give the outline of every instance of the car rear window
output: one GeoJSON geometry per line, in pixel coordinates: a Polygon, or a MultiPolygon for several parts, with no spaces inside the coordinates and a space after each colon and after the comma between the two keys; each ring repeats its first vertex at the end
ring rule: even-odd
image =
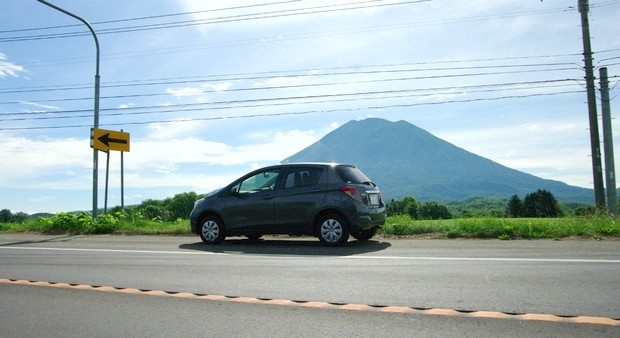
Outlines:
{"type": "Polygon", "coordinates": [[[336,166],[336,171],[342,180],[347,183],[354,184],[362,184],[370,182],[370,179],[361,172],[358,168],[351,166],[336,166]]]}
{"type": "Polygon", "coordinates": [[[285,183],[285,189],[293,188],[297,188],[307,186],[313,186],[317,184],[322,173],[324,169],[313,167],[299,167],[291,170],[287,176],[285,183]]]}

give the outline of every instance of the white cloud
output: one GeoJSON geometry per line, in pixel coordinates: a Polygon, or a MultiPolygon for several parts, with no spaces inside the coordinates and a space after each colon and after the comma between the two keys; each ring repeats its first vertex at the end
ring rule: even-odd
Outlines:
{"type": "Polygon", "coordinates": [[[133,103],[129,103],[125,104],[121,104],[117,107],[120,109],[127,109],[132,107],[135,106],[133,103]]]}
{"type": "Polygon", "coordinates": [[[73,184],[67,184],[67,180],[74,181],[80,176],[74,172],[78,170],[87,175],[92,165],[92,150],[87,139],[29,139],[4,135],[0,141],[0,158],[4,159],[1,171],[0,182],[0,187],[29,188],[42,187],[74,188],[73,184]]]}
{"type": "Polygon", "coordinates": [[[191,87],[171,88],[167,88],[166,91],[169,94],[177,98],[196,96],[198,96],[211,91],[219,92],[223,92],[227,90],[232,87],[232,83],[228,82],[218,83],[213,84],[211,83],[207,83],[203,84],[198,87],[191,87]]]}
{"type": "Polygon", "coordinates": [[[48,105],[40,104],[35,102],[25,101],[19,101],[21,104],[38,107],[39,108],[56,110],[60,109],[59,107],[48,105]]]}
{"type": "Polygon", "coordinates": [[[24,67],[16,64],[8,60],[7,56],[4,53],[0,52],[0,78],[13,77],[18,77],[18,74],[24,72],[24,67]]]}
{"type": "Polygon", "coordinates": [[[194,137],[163,140],[159,137],[149,140],[132,142],[132,149],[130,165],[136,168],[169,168],[173,166],[190,163],[200,163],[208,165],[217,165],[230,166],[256,162],[263,163],[276,163],[310,145],[318,140],[313,131],[290,130],[284,132],[280,131],[272,132],[259,143],[234,147],[223,143],[204,140],[194,137]]]}
{"type": "Polygon", "coordinates": [[[184,87],[182,88],[170,88],[166,89],[167,93],[174,96],[178,98],[190,96],[195,96],[199,95],[203,93],[203,90],[199,88],[193,87],[184,87]]]}
{"type": "Polygon", "coordinates": [[[197,121],[181,120],[177,122],[163,123],[153,123],[148,126],[148,133],[145,137],[146,139],[163,140],[165,141],[172,140],[179,138],[187,138],[188,135],[191,135],[198,130],[203,125],[197,121]]]}
{"type": "Polygon", "coordinates": [[[232,83],[228,82],[224,82],[226,83],[212,84],[205,84],[201,85],[201,88],[209,90],[218,92],[222,92],[228,90],[231,86],[232,88],[232,83]]]}
{"type": "MultiPolygon", "coordinates": [[[[150,140],[132,140],[131,151],[124,154],[125,184],[128,188],[151,188],[176,186],[195,187],[201,191],[217,188],[237,177],[253,167],[276,163],[300,150],[316,141],[317,137],[313,131],[290,130],[278,131],[263,135],[263,142],[250,145],[236,146],[190,137],[162,140],[160,134],[150,140]],[[209,166],[230,167],[230,171],[212,170],[209,166]]],[[[12,160],[3,162],[2,175],[0,175],[0,188],[81,189],[89,189],[92,184],[92,150],[87,139],[33,139],[4,137],[0,144],[0,158],[12,160]]],[[[117,152],[112,152],[110,163],[111,186],[118,186],[116,178],[120,170],[120,163],[117,152]]],[[[100,181],[105,173],[105,154],[99,153],[99,175],[100,181]]]]}
{"type": "Polygon", "coordinates": [[[314,75],[318,74],[318,71],[312,70],[307,75],[301,76],[285,76],[273,77],[266,80],[254,83],[253,86],[257,88],[263,87],[276,86],[282,86],[294,84],[298,84],[309,81],[309,80],[313,79],[314,75]]]}

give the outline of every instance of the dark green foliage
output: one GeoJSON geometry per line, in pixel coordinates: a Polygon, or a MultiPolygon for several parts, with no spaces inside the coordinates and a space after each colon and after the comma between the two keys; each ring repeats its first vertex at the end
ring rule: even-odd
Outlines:
{"type": "MultiPolygon", "coordinates": [[[[522,202],[518,196],[514,195],[508,203],[507,208],[507,213],[509,217],[521,217],[540,218],[559,217],[564,215],[557,201],[551,192],[539,189],[535,192],[526,195],[525,199],[522,202]]],[[[588,211],[580,211],[579,209],[575,209],[574,214],[580,216],[588,215],[588,211]]]]}
{"type": "Polygon", "coordinates": [[[596,210],[595,206],[591,205],[589,206],[584,206],[578,207],[573,209],[572,214],[576,216],[592,216],[596,215],[596,210]]]}
{"type": "Polygon", "coordinates": [[[506,212],[509,217],[523,217],[524,215],[524,206],[522,201],[517,195],[513,195],[508,204],[507,208],[507,212],[506,212]]]}
{"type": "Polygon", "coordinates": [[[561,216],[561,211],[559,207],[558,203],[554,196],[548,191],[539,189],[536,192],[528,194],[525,198],[523,203],[524,215],[526,217],[539,217],[543,218],[550,217],[556,217],[561,216]]]}
{"type": "Polygon", "coordinates": [[[137,208],[142,215],[147,219],[154,220],[158,219],[159,220],[166,221],[171,219],[170,214],[171,214],[169,208],[168,210],[162,201],[154,200],[146,200],[141,203],[137,208]]]}
{"type": "MultiPolygon", "coordinates": [[[[140,205],[134,206],[129,206],[123,209],[123,212],[130,216],[150,220],[155,220],[167,222],[179,219],[188,219],[195,201],[202,196],[194,192],[186,192],[184,193],[177,194],[171,198],[167,198],[164,200],[155,200],[151,199],[143,201],[140,205]]],[[[121,211],[121,207],[114,207],[111,212],[116,212],[121,211]]]]}
{"type": "Polygon", "coordinates": [[[419,204],[413,197],[406,196],[402,201],[397,200],[393,200],[388,204],[387,208],[387,212],[388,216],[403,215],[408,215],[413,218],[417,218],[417,211],[419,204]]]}
{"type": "Polygon", "coordinates": [[[0,209],[0,222],[2,223],[6,223],[10,222],[11,218],[12,215],[10,210],[6,209],[2,209],[1,211],[0,209]]]}
{"type": "Polygon", "coordinates": [[[21,223],[30,217],[25,213],[21,212],[18,212],[14,214],[8,209],[3,209],[1,210],[0,211],[0,223],[21,223]]]}
{"type": "Polygon", "coordinates": [[[401,201],[397,200],[393,200],[388,204],[387,209],[388,216],[408,215],[413,219],[450,219],[452,216],[447,207],[436,202],[428,202],[420,203],[413,198],[408,196],[401,201]]]}
{"type": "Polygon", "coordinates": [[[506,204],[507,200],[506,199],[477,197],[465,200],[455,201],[443,202],[451,213],[456,218],[488,217],[504,217],[505,215],[506,204]]]}
{"type": "Polygon", "coordinates": [[[192,211],[195,201],[201,197],[194,192],[187,192],[178,194],[171,198],[167,198],[164,202],[165,207],[169,211],[171,219],[184,219],[189,218],[190,212],[192,211]]]}
{"type": "Polygon", "coordinates": [[[445,205],[441,205],[436,202],[426,202],[421,204],[418,210],[418,219],[425,220],[450,219],[453,217],[445,205]]]}

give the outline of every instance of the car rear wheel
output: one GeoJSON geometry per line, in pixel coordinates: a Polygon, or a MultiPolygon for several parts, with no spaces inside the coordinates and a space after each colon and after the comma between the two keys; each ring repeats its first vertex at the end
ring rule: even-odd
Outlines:
{"type": "Polygon", "coordinates": [[[366,241],[370,239],[375,236],[378,230],[378,227],[374,227],[371,229],[367,230],[363,230],[352,234],[353,237],[359,241],[366,241]]]}
{"type": "Polygon", "coordinates": [[[349,235],[349,227],[347,222],[345,218],[337,214],[328,214],[320,219],[318,223],[319,227],[318,236],[320,240],[324,245],[331,246],[338,246],[343,244],[347,242],[349,235]]]}
{"type": "Polygon", "coordinates": [[[215,216],[208,216],[203,219],[201,225],[200,232],[200,236],[203,242],[209,244],[218,244],[224,241],[225,237],[225,230],[223,221],[219,217],[215,216]]]}

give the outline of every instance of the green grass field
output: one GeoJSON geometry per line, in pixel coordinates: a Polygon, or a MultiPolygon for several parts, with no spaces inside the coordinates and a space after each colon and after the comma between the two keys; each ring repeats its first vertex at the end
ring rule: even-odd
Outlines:
{"type": "Polygon", "coordinates": [[[540,239],[545,238],[550,239],[573,238],[593,238],[598,239],[606,237],[618,237],[620,233],[620,225],[617,218],[600,216],[596,217],[533,218],[466,218],[446,220],[413,220],[408,216],[389,217],[383,228],[383,234],[402,236],[423,235],[445,238],[494,238],[506,240],[513,239],[540,239]]]}
{"type": "MultiPolygon", "coordinates": [[[[516,239],[542,239],[585,238],[591,239],[614,238],[620,237],[620,224],[618,218],[605,216],[589,217],[533,218],[461,218],[446,220],[414,220],[408,216],[389,217],[379,234],[385,236],[431,238],[472,238],[509,240],[516,239]]],[[[26,221],[22,223],[0,223],[0,232],[32,232],[50,234],[110,234],[143,235],[180,235],[189,234],[189,221],[183,218],[172,222],[165,222],[140,218],[131,218],[121,213],[114,213],[101,216],[94,220],[87,214],[62,213],[52,217],[26,221]]]]}

